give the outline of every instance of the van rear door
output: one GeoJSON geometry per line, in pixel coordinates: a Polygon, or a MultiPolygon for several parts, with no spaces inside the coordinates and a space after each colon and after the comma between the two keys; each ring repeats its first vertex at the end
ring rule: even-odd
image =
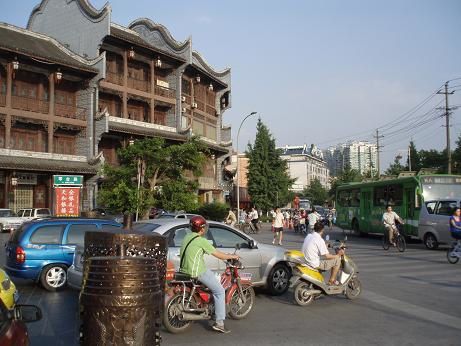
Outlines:
{"type": "Polygon", "coordinates": [[[68,228],[64,236],[63,241],[63,256],[65,261],[69,266],[72,264],[75,251],[77,245],[82,246],[84,245],[84,241],[85,233],[89,231],[99,231],[100,229],[96,223],[71,223],[68,228]]]}

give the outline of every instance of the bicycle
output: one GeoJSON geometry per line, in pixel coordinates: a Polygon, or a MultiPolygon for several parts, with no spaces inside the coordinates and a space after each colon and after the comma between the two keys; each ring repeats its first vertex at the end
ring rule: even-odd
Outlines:
{"type": "Polygon", "coordinates": [[[461,256],[461,240],[456,240],[456,241],[452,243],[450,247],[447,251],[447,258],[448,262],[452,264],[456,264],[459,260],[461,256]]]}
{"type": "MultiPolygon", "coordinates": [[[[404,252],[406,248],[406,243],[405,238],[400,232],[401,225],[399,224],[394,230],[393,235],[393,239],[399,252],[404,252]]],[[[383,237],[382,246],[384,250],[388,250],[390,248],[391,244],[389,240],[389,234],[387,230],[386,228],[386,230],[383,237]]]]}

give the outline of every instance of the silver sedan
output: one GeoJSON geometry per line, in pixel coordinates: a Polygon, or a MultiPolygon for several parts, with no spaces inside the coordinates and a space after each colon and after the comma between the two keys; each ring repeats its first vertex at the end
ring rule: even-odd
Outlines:
{"type": "MultiPolygon", "coordinates": [[[[236,244],[241,245],[238,253],[245,267],[241,274],[250,276],[254,286],[266,287],[272,295],[282,295],[288,288],[291,273],[285,257],[285,252],[284,248],[259,243],[251,237],[232,227],[222,223],[209,221],[209,229],[206,236],[213,246],[221,251],[231,253],[235,251],[236,244]]],[[[144,233],[155,232],[167,237],[169,245],[168,258],[178,270],[180,260],[179,251],[183,240],[187,233],[191,232],[189,225],[189,220],[181,219],[151,219],[135,223],[133,229],[144,233]]],[[[82,271],[81,256],[83,249],[76,248],[74,262],[68,270],[68,282],[71,287],[81,289],[82,271]]],[[[225,263],[212,256],[205,256],[205,261],[208,268],[218,273],[224,272],[225,263]]]]}

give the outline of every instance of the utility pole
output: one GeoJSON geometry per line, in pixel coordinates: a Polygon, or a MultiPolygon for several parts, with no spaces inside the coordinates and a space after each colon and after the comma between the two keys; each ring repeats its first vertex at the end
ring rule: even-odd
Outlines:
{"type": "Polygon", "coordinates": [[[381,138],[385,137],[383,135],[379,135],[379,129],[376,129],[376,136],[373,136],[376,138],[377,154],[377,175],[379,180],[380,174],[380,152],[381,147],[379,143],[380,138],[381,138]]]}
{"type": "Polygon", "coordinates": [[[409,171],[413,170],[412,169],[411,162],[411,145],[409,145],[408,148],[408,161],[409,171]]]}
{"type": "Polygon", "coordinates": [[[448,82],[449,84],[448,80],[445,84],[445,90],[443,93],[440,89],[437,93],[438,94],[444,94],[445,96],[445,106],[446,128],[446,147],[448,159],[448,169],[447,173],[451,175],[452,169],[452,161],[450,143],[450,110],[448,100],[448,95],[453,94],[454,94],[454,91],[448,92],[448,82]]]}

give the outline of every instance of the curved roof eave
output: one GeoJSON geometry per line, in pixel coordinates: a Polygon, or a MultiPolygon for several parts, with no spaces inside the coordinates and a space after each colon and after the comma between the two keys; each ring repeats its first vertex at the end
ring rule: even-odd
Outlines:
{"type": "Polygon", "coordinates": [[[172,49],[179,52],[183,51],[189,47],[191,43],[191,39],[189,38],[182,42],[175,39],[167,28],[161,24],[153,22],[150,18],[138,18],[130,23],[128,26],[129,30],[138,25],[143,25],[152,31],[158,31],[161,35],[165,42],[169,44],[172,49]]]}
{"type": "MultiPolygon", "coordinates": [[[[83,12],[86,15],[94,21],[98,21],[106,16],[110,13],[110,5],[107,1],[102,8],[98,10],[87,0],[74,0],[83,12]]],[[[39,4],[34,7],[31,13],[26,27],[30,28],[34,19],[36,15],[40,14],[46,6],[49,0],[42,0],[39,4]]]]}

